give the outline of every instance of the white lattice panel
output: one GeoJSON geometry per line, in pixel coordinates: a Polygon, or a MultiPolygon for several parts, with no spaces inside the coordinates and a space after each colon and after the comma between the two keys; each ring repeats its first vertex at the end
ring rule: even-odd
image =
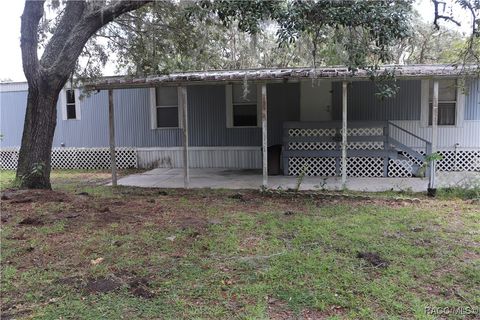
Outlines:
{"type": "Polygon", "coordinates": [[[297,176],[303,174],[310,176],[336,176],[336,163],[335,158],[331,157],[314,158],[308,157],[290,157],[288,164],[288,174],[297,176]]]}
{"type": "MultiPolygon", "coordinates": [[[[383,128],[381,127],[374,127],[372,128],[347,128],[347,136],[379,136],[383,135],[383,128]]],[[[341,129],[339,133],[343,133],[343,129],[341,129]]]]}
{"type": "Polygon", "coordinates": [[[347,157],[347,175],[354,177],[383,177],[383,159],[380,157],[347,157]]]}
{"type": "Polygon", "coordinates": [[[437,162],[437,171],[480,171],[480,151],[464,150],[460,150],[458,151],[439,151],[439,153],[443,155],[443,159],[437,162]]]}
{"type": "Polygon", "coordinates": [[[336,129],[332,128],[317,128],[319,129],[311,128],[292,128],[288,130],[288,135],[291,137],[297,137],[302,136],[306,137],[317,136],[334,136],[336,132],[336,129]]]}
{"type": "MultiPolygon", "coordinates": [[[[420,160],[410,155],[409,153],[402,151],[401,154],[409,159],[412,163],[412,165],[415,164],[419,166],[422,166],[423,164],[424,163],[420,160]]],[[[425,152],[423,151],[418,151],[423,155],[425,155],[425,152]]]]}
{"type": "MultiPolygon", "coordinates": [[[[459,150],[455,152],[454,150],[442,150],[437,152],[443,156],[442,160],[437,161],[436,167],[437,171],[447,172],[456,171],[480,171],[480,151],[472,150],[459,150]]],[[[423,165],[421,161],[411,156],[407,153],[403,152],[403,155],[407,157],[414,163],[420,166],[423,165]]],[[[425,155],[425,151],[418,151],[422,154],[425,155]]]]}
{"type": "Polygon", "coordinates": [[[15,170],[17,166],[18,161],[19,151],[18,149],[4,149],[0,151],[0,169],[7,170],[15,170]]]}
{"type": "Polygon", "coordinates": [[[336,146],[336,142],[290,142],[289,145],[289,150],[334,150],[336,146]]]}
{"type": "Polygon", "coordinates": [[[384,143],[381,141],[370,141],[368,142],[351,142],[347,144],[347,149],[352,150],[380,150],[384,148],[384,143]]]}
{"type": "Polygon", "coordinates": [[[411,160],[401,159],[390,159],[389,161],[388,172],[388,176],[391,177],[412,177],[413,166],[413,162],[411,160]]]}
{"type": "Polygon", "coordinates": [[[59,148],[57,149],[53,149],[52,152],[52,158],[51,160],[52,168],[73,169],[80,169],[77,164],[78,163],[76,153],[76,149],[72,148],[59,148]]]}
{"type": "MultiPolygon", "coordinates": [[[[54,148],[52,151],[52,168],[71,169],[106,169],[110,167],[110,159],[109,148],[54,148]]],[[[116,159],[117,167],[121,169],[126,168],[137,168],[137,151],[133,148],[116,148],[116,159]]],[[[0,168],[5,169],[12,170],[16,169],[18,161],[18,149],[0,150],[0,168]]]]}

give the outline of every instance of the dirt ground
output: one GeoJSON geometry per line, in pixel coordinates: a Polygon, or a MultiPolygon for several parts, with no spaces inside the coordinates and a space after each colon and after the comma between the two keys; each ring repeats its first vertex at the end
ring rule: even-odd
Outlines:
{"type": "MultiPolygon", "coordinates": [[[[174,270],[159,271],[150,258],[160,240],[171,246],[156,259],[172,259],[172,264],[185,263],[195,254],[201,260],[208,259],[216,264],[216,268],[226,275],[221,284],[225,289],[219,289],[219,296],[208,301],[202,298],[183,297],[182,304],[190,306],[206,304],[225,319],[230,312],[255,312],[244,308],[250,303],[263,304],[263,315],[272,319],[302,318],[306,319],[355,318],[356,303],[327,303],[318,307],[308,303],[292,302],[281,295],[269,294],[266,301],[256,300],[243,292],[240,299],[240,284],[244,283],[247,274],[236,275],[227,259],[216,257],[232,253],[223,247],[213,252],[212,247],[228,244],[229,239],[212,238],[212,231],[227,225],[229,230],[246,221],[254,221],[249,230],[237,230],[240,235],[233,253],[240,256],[247,254],[243,261],[254,259],[261,253],[259,260],[273,258],[266,240],[272,232],[256,233],[255,225],[278,223],[288,226],[314,217],[316,211],[326,208],[341,208],[342,214],[363,213],[366,207],[405,212],[428,209],[443,211],[448,207],[448,215],[458,215],[464,212],[474,212],[478,209],[476,201],[439,202],[425,197],[390,197],[335,193],[301,193],[245,191],[174,190],[119,188],[113,191],[109,187],[105,194],[82,191],[4,190],[1,196],[2,247],[4,254],[2,258],[3,275],[7,274],[2,292],[2,319],[49,315],[70,317],[59,311],[58,301],[71,295],[89,300],[92,296],[122,293],[122,299],[132,296],[140,301],[156,301],[168,293],[158,283],[174,277],[181,278],[174,270]],[[262,213],[276,213],[274,222],[263,220],[262,213]],[[217,300],[223,297],[230,301],[228,306],[220,307],[217,300]],[[43,289],[35,288],[38,284],[44,285],[43,289]]],[[[400,261],[365,246],[354,249],[344,248],[339,241],[324,246],[341,255],[348,253],[354,263],[381,274],[400,261]]],[[[401,228],[375,235],[393,241],[404,238],[406,233],[422,234],[426,226],[420,223],[407,229],[401,228]]],[[[298,234],[279,229],[279,240],[292,244],[298,234]]],[[[453,232],[465,229],[465,221],[457,220],[447,226],[453,232]]],[[[389,312],[387,307],[375,306],[378,302],[372,302],[373,314],[377,316],[389,312]]],[[[188,318],[196,315],[193,311],[187,314],[169,310],[175,317],[188,318]]],[[[468,258],[477,263],[479,256],[478,252],[471,252],[468,258]]],[[[419,245],[432,245],[429,239],[416,239],[419,245]]],[[[211,267],[200,262],[201,267],[206,270],[211,267]]],[[[196,277],[184,281],[191,281],[194,289],[196,277]]],[[[201,318],[211,318],[202,314],[196,314],[201,318]]],[[[273,287],[280,285],[269,283],[273,287]]]]}

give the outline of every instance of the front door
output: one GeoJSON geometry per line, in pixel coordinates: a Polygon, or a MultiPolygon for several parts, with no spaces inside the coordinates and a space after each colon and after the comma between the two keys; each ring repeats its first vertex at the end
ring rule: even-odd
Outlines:
{"type": "Polygon", "coordinates": [[[316,80],[307,80],[301,81],[300,88],[300,121],[328,121],[332,120],[332,85],[331,80],[325,79],[318,79],[316,80]]]}

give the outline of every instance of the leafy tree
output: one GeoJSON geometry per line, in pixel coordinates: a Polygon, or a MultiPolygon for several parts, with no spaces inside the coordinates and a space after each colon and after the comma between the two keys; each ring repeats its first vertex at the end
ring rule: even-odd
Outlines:
{"type": "Polygon", "coordinates": [[[392,47],[393,63],[400,64],[417,64],[440,63],[451,63],[456,62],[458,58],[452,50],[454,48],[465,41],[465,37],[458,32],[448,29],[442,25],[437,28],[433,25],[422,21],[417,14],[412,20],[411,32],[411,36],[400,41],[392,47]]]}
{"type": "Polygon", "coordinates": [[[475,64],[477,67],[477,73],[480,72],[480,0],[432,0],[434,7],[434,26],[439,30],[442,22],[447,23],[451,23],[460,26],[463,24],[469,23],[471,27],[470,31],[465,41],[457,42],[451,53],[450,58],[456,58],[456,63],[463,67],[468,64],[475,64]],[[466,13],[468,17],[466,21],[462,15],[466,13]]]}
{"type": "Polygon", "coordinates": [[[386,62],[391,54],[387,49],[392,43],[407,36],[410,3],[405,1],[390,1],[368,2],[361,1],[341,2],[309,1],[233,1],[214,0],[191,3],[163,2],[126,15],[109,26],[104,37],[113,38],[110,49],[121,53],[120,68],[136,75],[165,73],[184,70],[227,69],[265,67],[304,66],[342,64],[358,67],[386,62]],[[166,30],[174,31],[169,35],[166,30]]]}
{"type": "Polygon", "coordinates": [[[64,87],[76,68],[84,75],[98,73],[99,69],[92,63],[87,63],[83,70],[79,69],[79,57],[83,54],[85,61],[105,62],[108,58],[101,38],[109,38],[111,48],[117,49],[122,66],[133,72],[143,74],[169,71],[180,68],[200,69],[208,59],[210,66],[241,67],[254,64],[267,64],[280,60],[281,64],[302,63],[301,59],[294,61],[288,55],[294,50],[312,50],[313,65],[317,64],[317,54],[322,50],[332,50],[332,44],[339,53],[340,60],[353,69],[376,66],[391,59],[390,45],[409,35],[408,22],[411,2],[402,0],[348,1],[279,0],[275,1],[251,0],[200,0],[186,4],[173,1],[156,2],[145,8],[149,0],[67,1],[61,6],[57,0],[52,0],[52,9],[57,15],[50,21],[44,15],[44,1],[27,0],[22,18],[21,43],[24,72],[29,85],[27,109],[17,172],[17,176],[23,188],[50,188],[51,150],[56,121],[56,104],[60,90],[64,87]],[[281,50],[275,53],[258,52],[251,54],[261,38],[267,51],[273,43],[270,34],[262,38],[261,30],[269,23],[275,24],[275,35],[281,50]],[[184,19],[179,19],[172,9],[176,6],[184,7],[187,12],[184,19]],[[117,20],[116,28],[103,28],[107,23],[117,20]],[[40,60],[37,55],[40,43],[45,47],[40,60]],[[218,28],[219,23],[230,29],[230,34],[218,28]],[[311,47],[293,46],[297,44],[308,43],[310,39],[311,47]],[[241,39],[241,46],[229,40],[232,35],[234,40],[241,39]],[[236,36],[236,29],[243,31],[248,35],[236,36]],[[225,42],[229,45],[219,49],[225,42]],[[191,26],[202,26],[201,30],[191,26]],[[187,41],[193,37],[198,41],[187,41]],[[223,52],[219,58],[217,52],[223,52]]]}
{"type": "MultiPolygon", "coordinates": [[[[78,59],[88,41],[98,30],[124,13],[137,9],[146,4],[149,0],[125,1],[66,1],[59,12],[51,28],[52,34],[45,42],[42,56],[38,58],[39,40],[46,35],[47,28],[42,26],[46,21],[44,8],[45,0],[26,0],[21,22],[21,45],[23,68],[28,84],[28,95],[25,120],[17,171],[17,179],[23,188],[50,188],[51,150],[56,122],[56,105],[59,94],[76,67],[78,59]]],[[[55,8],[59,8],[59,2],[55,1],[50,4],[55,8]]]]}

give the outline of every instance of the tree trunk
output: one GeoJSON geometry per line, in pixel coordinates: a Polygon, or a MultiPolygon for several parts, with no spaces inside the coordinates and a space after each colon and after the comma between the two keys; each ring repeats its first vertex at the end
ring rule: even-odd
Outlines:
{"type": "Polygon", "coordinates": [[[50,177],[51,165],[51,151],[56,123],[57,109],[56,105],[61,87],[52,87],[52,81],[48,78],[40,79],[33,81],[29,81],[27,104],[23,133],[16,178],[21,188],[44,189],[51,189],[50,177]]]}
{"type": "Polygon", "coordinates": [[[16,178],[21,188],[44,189],[51,189],[50,177],[51,165],[51,152],[56,122],[58,96],[69,77],[74,71],[77,60],[89,39],[102,27],[124,13],[137,9],[154,0],[131,0],[113,1],[108,5],[90,1],[66,1],[64,11],[43,53],[42,58],[38,60],[38,39],[39,23],[44,13],[43,7],[46,0],[26,0],[22,19],[20,44],[21,42],[23,68],[28,84],[28,93],[26,114],[17,170],[16,178]]]}

